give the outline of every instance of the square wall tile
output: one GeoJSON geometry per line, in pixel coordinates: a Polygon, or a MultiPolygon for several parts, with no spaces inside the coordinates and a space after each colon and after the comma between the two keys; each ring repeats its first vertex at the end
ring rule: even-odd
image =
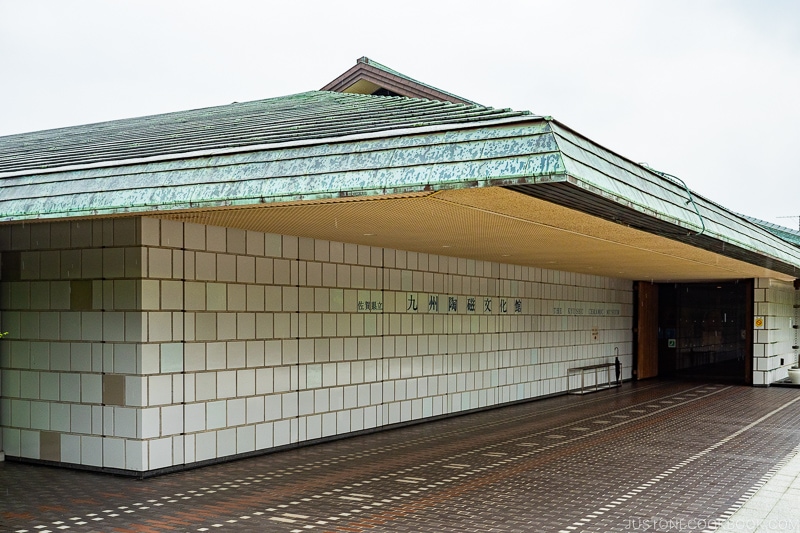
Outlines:
{"type": "Polygon", "coordinates": [[[185,405],[184,417],[184,431],[187,433],[192,433],[206,430],[206,403],[194,403],[185,405]]]}
{"type": "Polygon", "coordinates": [[[183,223],[164,219],[160,220],[160,232],[161,232],[159,245],[172,248],[179,248],[183,247],[183,237],[184,227],[183,223]]]}
{"type": "Polygon", "coordinates": [[[246,231],[246,254],[254,256],[264,256],[264,234],[256,231],[246,231]]]}
{"type": "Polygon", "coordinates": [[[217,380],[217,398],[231,398],[237,395],[236,389],[237,381],[236,371],[216,372],[217,380]]]}
{"type": "Polygon", "coordinates": [[[154,469],[165,468],[173,465],[173,460],[172,455],[173,449],[171,437],[165,437],[167,438],[155,439],[148,442],[149,450],[149,465],[150,469],[154,469]]]}
{"type": "Polygon", "coordinates": [[[236,431],[236,453],[238,454],[250,452],[255,450],[256,438],[255,426],[250,425],[237,428],[236,431]]]}
{"type": "Polygon", "coordinates": [[[185,282],[185,306],[187,311],[202,311],[207,309],[206,304],[207,306],[206,284],[201,282],[185,282]]]}
{"type": "Polygon", "coordinates": [[[147,259],[146,261],[147,249],[134,247],[124,249],[125,273],[126,277],[131,278],[146,277],[147,259]]]}
{"type": "Polygon", "coordinates": [[[61,459],[63,462],[75,464],[81,464],[81,437],[77,435],[65,435],[61,435],[61,459]]]}
{"type": "Polygon", "coordinates": [[[195,460],[200,461],[217,458],[217,435],[216,431],[210,431],[205,433],[200,433],[195,436],[195,460]]]}
{"type": "Polygon", "coordinates": [[[92,419],[91,406],[75,404],[70,405],[71,432],[73,433],[92,434],[92,419]]]}
{"type": "Polygon", "coordinates": [[[56,432],[46,431],[42,431],[39,438],[40,448],[39,455],[39,459],[49,461],[61,462],[62,458],[61,449],[61,434],[56,432]]]}
{"type": "Polygon", "coordinates": [[[188,223],[184,223],[184,236],[185,248],[192,250],[206,250],[206,226],[200,224],[188,223]]]}
{"type": "Polygon", "coordinates": [[[181,343],[165,343],[160,345],[160,371],[163,373],[174,373],[183,371],[183,359],[184,345],[181,343]]]}
{"type": "Polygon", "coordinates": [[[260,450],[273,447],[273,423],[269,422],[256,425],[256,449],[260,450]]]}
{"type": "Polygon", "coordinates": [[[108,468],[125,469],[125,439],[106,437],[103,440],[103,451],[102,455],[103,459],[103,467],[108,468]]]}
{"type": "Polygon", "coordinates": [[[103,376],[100,374],[81,374],[81,401],[84,403],[89,403],[98,404],[103,403],[103,376]]]}
{"type": "Polygon", "coordinates": [[[81,464],[86,465],[99,467],[103,466],[102,462],[103,454],[103,438],[96,436],[81,436],[81,464]]]}
{"type": "Polygon", "coordinates": [[[246,418],[246,410],[245,399],[240,398],[238,399],[232,399],[227,401],[227,426],[237,426],[245,424],[246,418]]]}
{"type": "Polygon", "coordinates": [[[145,406],[144,401],[147,397],[146,384],[146,379],[139,376],[125,376],[125,392],[126,396],[125,401],[125,405],[134,406],[145,406]]]}
{"type": "Polygon", "coordinates": [[[264,253],[266,256],[273,257],[280,257],[283,255],[282,250],[282,235],[272,234],[269,233],[264,235],[265,244],[264,253]]]}
{"type": "Polygon", "coordinates": [[[184,405],[173,405],[171,406],[162,407],[161,414],[161,435],[172,435],[179,434],[184,432],[184,405]]]}
{"type": "Polygon", "coordinates": [[[154,406],[157,405],[164,405],[172,403],[172,376],[168,375],[156,375],[148,377],[148,387],[149,391],[148,398],[148,405],[154,406]]]}
{"type": "Polygon", "coordinates": [[[255,283],[255,273],[256,263],[254,257],[242,256],[238,256],[236,259],[236,267],[237,271],[236,280],[239,283],[255,283]]]}
{"type": "Polygon", "coordinates": [[[216,267],[217,268],[216,254],[211,253],[197,252],[195,255],[195,262],[194,266],[195,270],[195,280],[214,281],[217,279],[216,267]]]}
{"type": "Polygon", "coordinates": [[[173,257],[172,250],[165,248],[150,248],[148,251],[148,277],[153,278],[167,279],[172,278],[173,274],[172,261],[173,257]]]}
{"type": "Polygon", "coordinates": [[[140,438],[147,439],[160,436],[161,419],[160,421],[161,411],[158,407],[142,409],[138,410],[138,417],[141,428],[141,433],[140,438]]]}
{"type": "Polygon", "coordinates": [[[149,469],[148,462],[147,445],[147,441],[140,441],[128,440],[126,443],[126,469],[137,471],[145,471],[149,469]]]}
{"type": "Polygon", "coordinates": [[[216,399],[217,395],[216,389],[217,381],[215,372],[203,372],[201,373],[195,374],[195,397],[197,401],[216,399]]]}
{"type": "Polygon", "coordinates": [[[206,232],[206,249],[210,251],[221,252],[226,252],[227,248],[226,239],[227,241],[227,235],[226,228],[217,226],[206,226],[205,230],[206,232]]]}
{"type": "Polygon", "coordinates": [[[279,446],[289,444],[297,440],[292,438],[292,428],[289,420],[282,420],[273,423],[273,438],[274,446],[279,446]]]}
{"type": "Polygon", "coordinates": [[[216,272],[216,277],[217,281],[232,282],[236,281],[237,268],[236,263],[236,256],[225,254],[217,254],[216,257],[217,261],[216,272]]]}
{"type": "Polygon", "coordinates": [[[147,246],[159,246],[160,242],[160,219],[143,217],[140,220],[140,235],[141,233],[140,244],[147,246]]]}
{"type": "Polygon", "coordinates": [[[227,406],[226,401],[218,401],[214,402],[209,402],[206,407],[206,424],[208,429],[215,429],[225,427],[227,419],[227,406]]]}

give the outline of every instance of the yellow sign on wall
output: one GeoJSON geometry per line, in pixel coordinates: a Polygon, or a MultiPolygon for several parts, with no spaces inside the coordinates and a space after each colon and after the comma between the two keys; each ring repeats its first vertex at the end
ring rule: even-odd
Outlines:
{"type": "Polygon", "coordinates": [[[765,318],[762,316],[756,316],[754,319],[754,328],[757,329],[764,329],[765,327],[765,318]]]}

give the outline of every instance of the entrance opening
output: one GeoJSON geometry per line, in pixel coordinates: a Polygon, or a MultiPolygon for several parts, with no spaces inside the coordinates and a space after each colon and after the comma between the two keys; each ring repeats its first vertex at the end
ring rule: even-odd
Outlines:
{"type": "Polygon", "coordinates": [[[683,283],[659,285],[658,306],[658,372],[661,377],[672,377],[723,381],[750,382],[752,354],[752,305],[753,285],[751,280],[735,282],[715,283],[683,283]]]}
{"type": "Polygon", "coordinates": [[[753,280],[740,280],[732,282],[704,283],[668,283],[658,284],[638,282],[635,287],[637,303],[634,320],[637,325],[634,333],[636,354],[634,361],[634,372],[638,379],[654,377],[692,379],[752,384],[752,356],[753,280]]]}

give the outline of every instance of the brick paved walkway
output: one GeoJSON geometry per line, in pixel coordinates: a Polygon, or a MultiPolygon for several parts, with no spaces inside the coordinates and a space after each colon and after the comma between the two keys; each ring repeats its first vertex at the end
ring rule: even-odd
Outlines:
{"type": "Polygon", "coordinates": [[[720,519],[731,516],[774,472],[774,466],[795,456],[800,440],[800,390],[670,382],[647,382],[584,396],[565,396],[143,480],[7,462],[0,464],[0,532],[144,532],[261,531],[287,533],[318,532],[534,532],[712,531],[720,519]]]}

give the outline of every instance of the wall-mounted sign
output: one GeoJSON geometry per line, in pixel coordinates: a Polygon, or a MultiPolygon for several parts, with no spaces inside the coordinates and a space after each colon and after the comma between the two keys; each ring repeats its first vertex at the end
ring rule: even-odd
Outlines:
{"type": "Polygon", "coordinates": [[[672,338],[671,338],[669,339],[668,340],[668,348],[676,348],[677,344],[676,339],[672,338]]]}
{"type": "Polygon", "coordinates": [[[754,317],[754,328],[757,329],[764,329],[765,327],[765,317],[761,316],[758,316],[754,317]]]}
{"type": "MultiPolygon", "coordinates": [[[[406,311],[412,313],[457,313],[465,311],[469,314],[523,314],[523,302],[522,298],[464,296],[440,294],[406,293],[406,311]]],[[[371,305],[374,302],[366,301],[367,310],[377,310],[382,311],[382,302],[378,302],[381,306],[377,309],[371,305]]]]}

